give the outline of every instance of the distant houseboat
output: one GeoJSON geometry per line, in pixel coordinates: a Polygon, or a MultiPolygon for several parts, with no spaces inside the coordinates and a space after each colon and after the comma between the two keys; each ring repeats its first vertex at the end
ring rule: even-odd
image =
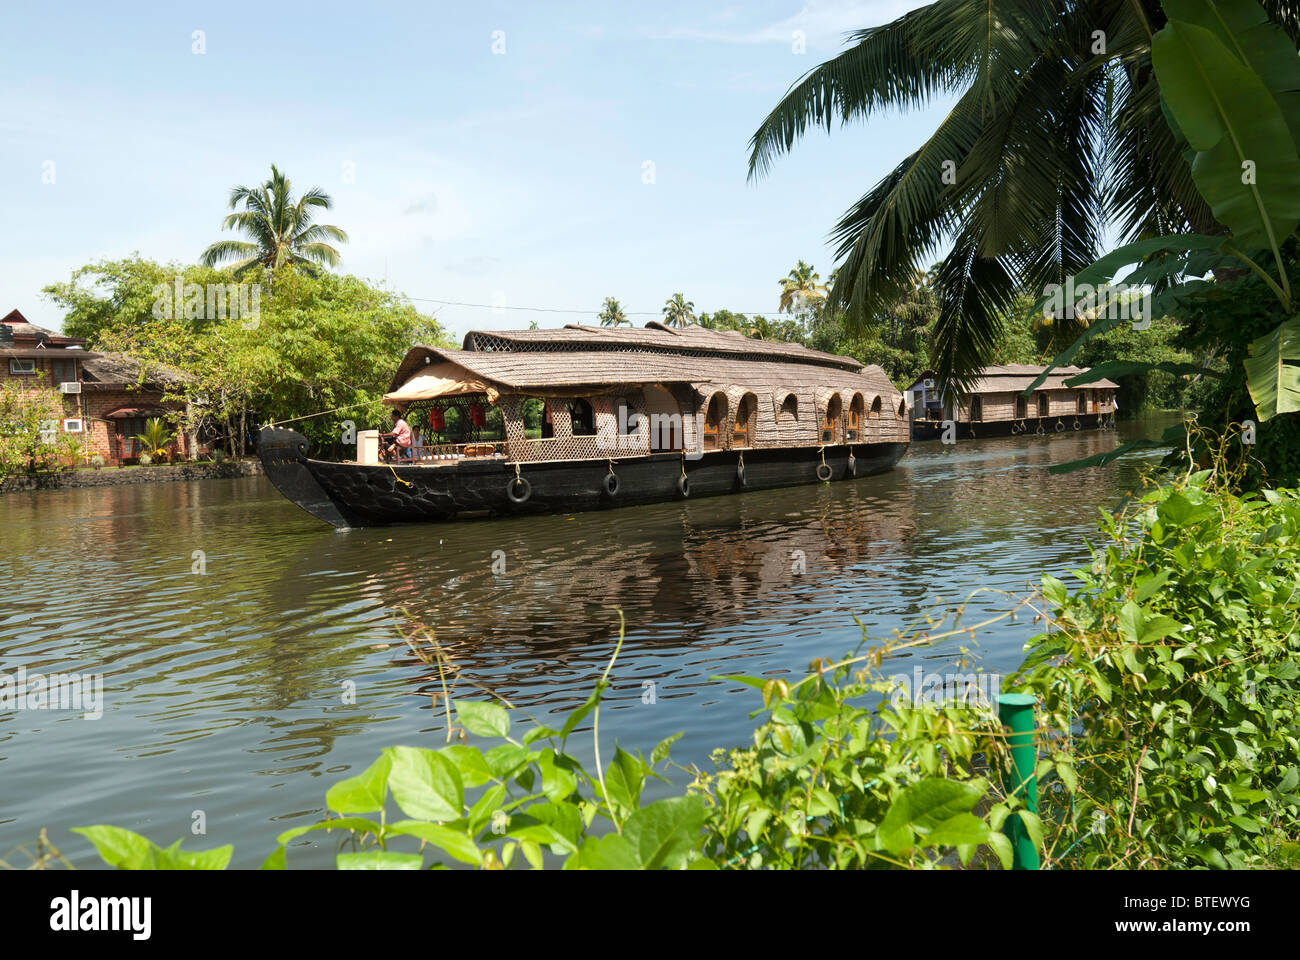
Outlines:
{"type": "Polygon", "coordinates": [[[1026,364],[984,367],[969,393],[961,398],[937,385],[933,371],[925,371],[908,389],[913,440],[939,439],[943,434],[945,421],[952,421],[955,439],[1030,434],[1046,434],[1114,426],[1118,385],[1106,378],[1072,388],[1064,382],[1089,371],[1082,367],[1056,367],[1028,398],[1023,393],[1046,369],[1026,364]]]}
{"type": "Polygon", "coordinates": [[[738,333],[649,323],[643,330],[574,326],[550,330],[470,332],[460,350],[416,346],[403,358],[383,402],[401,412],[418,436],[408,455],[383,463],[376,430],[359,433],[357,460],[338,462],[309,458],[306,439],[294,431],[267,426],[260,434],[260,453],[268,476],[285,496],[321,520],[343,527],[535,512],[568,512],[862,477],[892,468],[906,451],[910,433],[906,401],[879,367],[795,345],[755,340],[738,333]]]}

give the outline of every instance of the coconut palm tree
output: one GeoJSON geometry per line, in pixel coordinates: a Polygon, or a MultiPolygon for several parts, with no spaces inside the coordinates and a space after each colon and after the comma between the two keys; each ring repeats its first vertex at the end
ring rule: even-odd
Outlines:
{"type": "Polygon", "coordinates": [[[152,459],[161,459],[168,455],[167,446],[176,440],[176,433],[169,429],[165,421],[160,418],[148,418],[145,423],[144,433],[135,436],[135,440],[139,441],[141,446],[141,452],[148,455],[152,459]]]}
{"type": "MultiPolygon", "coordinates": [[[[868,119],[881,113],[956,98],[932,135],[847,210],[833,230],[841,271],[828,299],[859,329],[912,283],[913,273],[951,242],[935,283],[939,304],[933,344],[938,374],[965,388],[997,344],[1003,315],[1026,289],[1036,293],[1093,263],[1100,251],[1103,229],[1112,224],[1120,242],[1184,230],[1207,234],[1224,232],[1194,184],[1182,142],[1164,116],[1151,61],[1151,37],[1167,22],[1160,0],[1074,0],[1068,3],[1026,3],[1019,0],[936,0],[889,23],[852,33],[849,48],[802,77],[761,124],[751,140],[750,177],[761,176],[811,128],[868,119]]],[[[1300,39],[1300,4],[1295,0],[1261,0],[1266,13],[1295,40],[1300,39]]]]}
{"type": "Polygon", "coordinates": [[[272,272],[287,264],[297,264],[313,271],[318,265],[335,266],[340,261],[338,250],[325,241],[348,242],[347,234],[337,226],[313,223],[315,208],[330,209],[332,198],[320,188],[311,188],[294,202],[289,179],[272,164],[270,178],[258,187],[235,186],[231,191],[228,204],[233,211],[242,204],[243,209],[226,217],[222,229],[235,229],[250,237],[251,241],[223,240],[210,245],[202,255],[201,262],[210,268],[231,261],[235,275],[239,276],[259,264],[272,272]]]}
{"type": "Polygon", "coordinates": [[[606,297],[599,315],[600,326],[617,327],[621,325],[631,325],[631,321],[627,318],[624,309],[617,299],[610,297],[606,297]]]}
{"type": "Polygon", "coordinates": [[[680,327],[687,326],[695,321],[694,303],[690,301],[686,301],[682,293],[674,293],[665,303],[662,311],[665,318],[664,323],[669,326],[680,327]]]}
{"type": "Polygon", "coordinates": [[[778,312],[796,313],[818,308],[824,301],[829,291],[825,285],[818,283],[820,276],[811,265],[799,260],[796,267],[790,271],[788,275],[780,280],[781,290],[778,312]]]}

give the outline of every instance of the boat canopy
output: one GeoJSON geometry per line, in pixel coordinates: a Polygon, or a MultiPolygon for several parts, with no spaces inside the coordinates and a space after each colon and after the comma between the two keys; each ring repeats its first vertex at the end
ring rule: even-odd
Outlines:
{"type": "Polygon", "coordinates": [[[463,367],[450,362],[446,361],[430,365],[413,375],[398,388],[384,395],[383,402],[388,405],[403,406],[415,401],[428,400],[440,397],[489,393],[488,385],[482,380],[476,378],[463,367]]]}

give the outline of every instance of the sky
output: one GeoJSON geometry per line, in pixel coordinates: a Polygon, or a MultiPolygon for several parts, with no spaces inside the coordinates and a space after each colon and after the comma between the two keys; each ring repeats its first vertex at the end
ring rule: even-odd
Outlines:
{"type": "Polygon", "coordinates": [[[617,297],[638,325],[657,316],[668,296],[681,291],[700,313],[719,309],[776,315],[780,279],[802,258],[827,277],[834,264],[829,234],[840,215],[933,131],[948,103],[810,134],[758,181],[747,180],[748,138],[793,82],[842,49],[847,31],[885,23],[918,4],[915,0],[768,0],[667,3],[68,3],[59,6],[7,3],[0,24],[0,315],[16,307],[32,322],[58,330],[63,316],[40,290],[93,259],[130,256],[195,263],[207,244],[234,234],[220,230],[232,185],[261,183],[273,162],[292,179],[295,194],[315,185],[331,194],[335,206],[318,217],[349,232],[339,268],[404,294],[454,332],[593,322],[605,296],[617,297]]]}

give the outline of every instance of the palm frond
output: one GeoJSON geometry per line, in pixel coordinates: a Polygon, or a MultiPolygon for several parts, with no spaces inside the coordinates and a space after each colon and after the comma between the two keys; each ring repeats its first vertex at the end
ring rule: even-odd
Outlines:
{"type": "Polygon", "coordinates": [[[223,240],[211,244],[203,253],[200,258],[200,264],[209,267],[216,267],[225,262],[238,259],[242,262],[246,258],[255,257],[259,249],[256,244],[237,240],[223,240]]]}

